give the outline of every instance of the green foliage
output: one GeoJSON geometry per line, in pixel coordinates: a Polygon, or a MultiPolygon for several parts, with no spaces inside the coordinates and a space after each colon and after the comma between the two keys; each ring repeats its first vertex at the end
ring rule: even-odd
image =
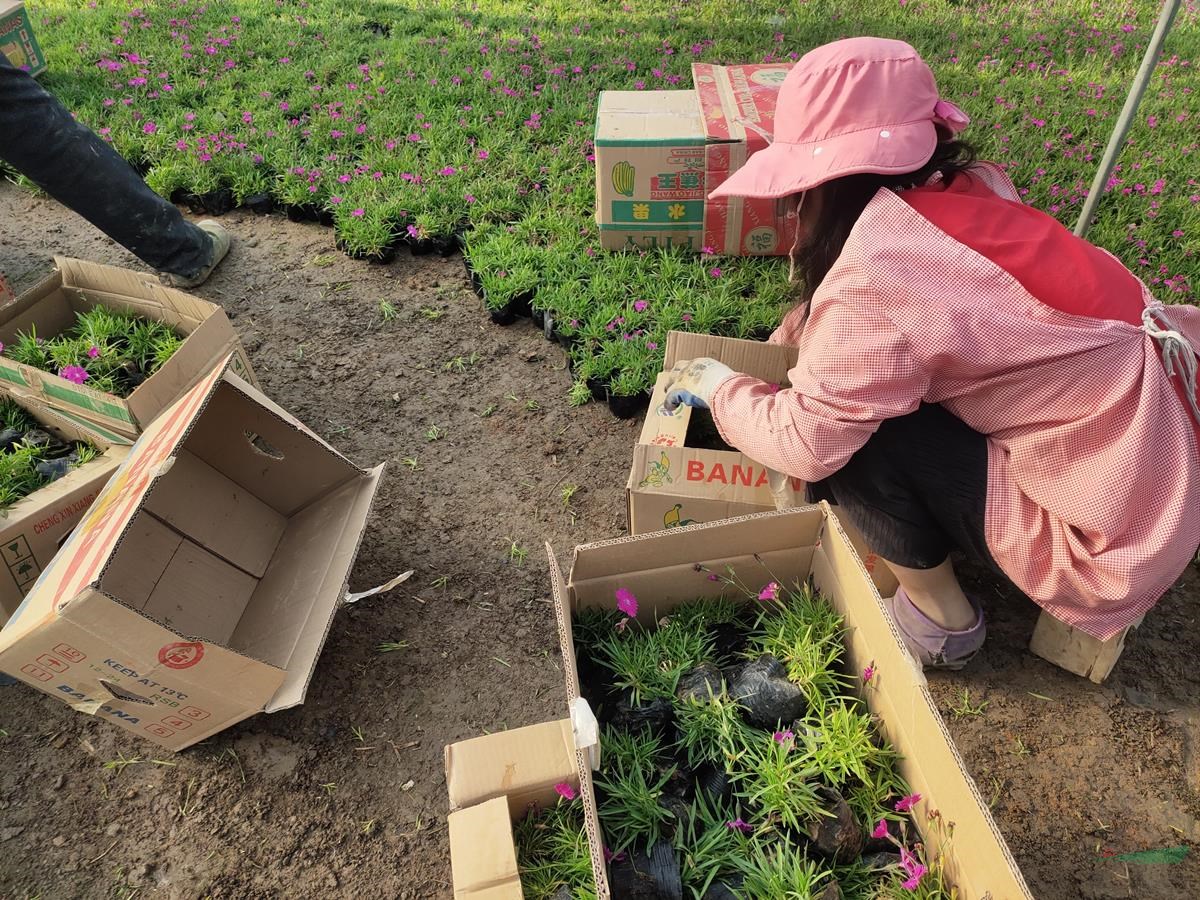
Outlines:
{"type": "Polygon", "coordinates": [[[664,788],[674,771],[672,767],[657,773],[653,768],[632,765],[628,758],[615,757],[595,781],[601,796],[599,814],[606,838],[612,842],[613,853],[620,853],[636,844],[647,852],[664,835],[664,830],[672,826],[674,815],[659,802],[664,788]]]}
{"type": "Polygon", "coordinates": [[[781,824],[795,832],[800,832],[825,811],[825,804],[818,792],[817,769],[800,754],[794,752],[790,741],[775,741],[770,734],[759,733],[746,743],[732,777],[738,797],[744,800],[768,822],[781,824]]]}
{"type": "Polygon", "coordinates": [[[563,886],[568,887],[573,900],[592,900],[596,897],[586,832],[584,828],[582,803],[577,799],[573,801],[560,800],[553,808],[541,813],[532,812],[513,825],[513,835],[524,894],[530,900],[551,900],[563,886]]]}
{"type": "Polygon", "coordinates": [[[747,900],[818,900],[820,894],[832,874],[830,870],[811,860],[796,846],[782,840],[767,844],[756,844],[740,865],[744,880],[739,894],[747,900]]]}
{"type": "Polygon", "coordinates": [[[59,374],[64,369],[79,367],[87,373],[84,383],[88,388],[125,397],[137,386],[130,374],[149,377],[170,359],[182,344],[182,338],[163,323],[115,311],[102,306],[96,306],[84,312],[77,313],[75,324],[70,330],[48,339],[39,337],[33,325],[28,332],[19,333],[15,342],[3,347],[3,355],[19,363],[59,374]]]}
{"type": "Polygon", "coordinates": [[[756,636],[752,643],[755,655],[770,653],[782,661],[787,669],[788,678],[799,686],[811,705],[820,705],[827,699],[845,691],[847,680],[837,669],[844,649],[842,639],[844,624],[836,611],[807,584],[792,589],[782,589],[782,603],[766,605],[761,615],[756,636]]]}
{"type": "Polygon", "coordinates": [[[614,686],[631,692],[632,705],[638,706],[645,700],[673,697],[682,674],[699,664],[710,659],[713,651],[710,636],[701,631],[670,626],[648,630],[631,621],[623,631],[615,629],[601,637],[596,648],[598,662],[614,673],[614,686]]]}
{"type": "MultiPolygon", "coordinates": [[[[54,478],[37,470],[38,464],[50,458],[45,447],[36,444],[24,434],[19,441],[9,448],[0,452],[0,510],[5,510],[21,499],[52,482],[54,478]]],[[[36,420],[11,398],[0,398],[0,430],[14,429],[23,432],[42,429],[36,420]]],[[[96,448],[84,443],[76,442],[69,450],[73,455],[72,467],[80,466],[96,458],[100,454],[96,448]]]]}

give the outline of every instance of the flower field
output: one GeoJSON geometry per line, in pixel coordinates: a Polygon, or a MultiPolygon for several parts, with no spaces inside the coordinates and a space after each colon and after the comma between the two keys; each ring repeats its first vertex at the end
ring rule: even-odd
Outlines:
{"type": "MultiPolygon", "coordinates": [[[[985,156],[1005,164],[1026,200],[1072,226],[1158,14],[1154,3],[1110,4],[1077,0],[995,3],[912,0],[851,4],[815,0],[786,11],[768,2],[514,2],[259,0],[147,2],[37,0],[28,5],[50,64],[44,83],[142,170],[155,190],[217,213],[235,202],[264,210],[272,205],[334,225],[339,248],[356,257],[387,259],[397,245],[461,244],[493,309],[530,299],[536,313],[547,313],[573,359],[572,401],[583,403],[606,388],[619,397],[642,394],[659,369],[666,333],[673,328],[761,338],[778,320],[790,297],[781,261],[601,251],[594,219],[593,126],[598,91],[691,88],[690,64],[789,61],[828,39],[871,33],[912,42],[935,69],[943,94],[963,106],[974,120],[966,134],[985,156]]],[[[1182,9],[1089,237],[1120,256],[1166,302],[1194,301],[1196,252],[1200,247],[1200,126],[1197,7],[1193,0],[1182,9]]]]}

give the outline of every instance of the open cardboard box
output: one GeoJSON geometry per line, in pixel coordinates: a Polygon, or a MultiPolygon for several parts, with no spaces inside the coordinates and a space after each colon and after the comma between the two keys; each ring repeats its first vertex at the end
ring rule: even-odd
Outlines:
{"type": "Polygon", "coordinates": [[[345,588],[383,467],[364,472],[235,374],[229,357],[152,422],[0,635],[0,669],[87,714],[98,715],[169,749],[179,750],[258,712],[281,710],[300,704],[345,588]]]}
{"type": "MultiPolygon", "coordinates": [[[[769,486],[767,468],[740,452],[705,449],[685,445],[693,415],[710,415],[682,404],[672,415],[663,410],[670,371],[677,361],[707,356],[763,381],[786,386],[789,372],[797,360],[797,348],[761,342],[674,331],[668,334],[663,372],[658,376],[634,455],[627,487],[627,503],[630,534],[642,534],[688,524],[703,523],[776,508],[769,486]]],[[[793,480],[792,490],[803,498],[804,483],[793,480]]]]}
{"type": "Polygon", "coordinates": [[[579,775],[571,720],[565,719],[486,735],[446,746],[444,751],[447,788],[451,813],[447,819],[455,900],[519,900],[523,897],[511,825],[534,807],[546,808],[559,801],[555,786],[565,783],[579,790],[579,775]]]}
{"type": "Polygon", "coordinates": [[[233,354],[232,371],[253,386],[257,384],[246,354],[224,311],[216,305],[160,284],[152,275],[63,257],[55,257],[56,270],[0,310],[0,343],[15,344],[19,334],[35,329],[38,337],[52,338],[74,326],[77,314],[101,306],[165,323],[185,339],[172,357],[125,399],[75,383],[52,373],[0,356],[0,379],[9,383],[16,392],[40,398],[43,402],[129,437],[134,437],[189,388],[206,376],[218,363],[233,354]]]}
{"type": "MultiPolygon", "coordinates": [[[[764,564],[783,582],[810,580],[846,620],[847,667],[855,674],[871,663],[877,670],[865,697],[884,738],[903,756],[898,768],[913,790],[924,798],[914,816],[929,850],[943,857],[949,882],[957,887],[960,900],[1009,900],[1032,896],[947,730],[920,671],[905,650],[879,595],[830,506],[824,504],[578,546],[565,581],[552,553],[550,567],[569,703],[573,705],[581,698],[571,624],[578,610],[615,607],[615,589],[624,586],[640,598],[639,620],[648,626],[680,604],[727,591],[726,586],[696,573],[697,562],[716,572],[731,567],[743,583],[753,585],[769,581],[764,564]],[[953,841],[946,841],[939,829],[929,827],[928,813],[936,809],[944,822],[954,822],[953,841]]],[[[610,896],[602,852],[603,843],[591,773],[594,747],[577,750],[576,757],[598,895],[603,900],[610,896]]]]}
{"type": "Polygon", "coordinates": [[[73,468],[64,476],[24,497],[0,513],[0,550],[8,577],[0,576],[0,627],[17,608],[40,574],[55,555],[70,532],[127,455],[130,441],[96,426],[90,427],[53,410],[30,397],[6,396],[25,409],[43,430],[66,442],[84,442],[102,451],[96,458],[73,468]]]}

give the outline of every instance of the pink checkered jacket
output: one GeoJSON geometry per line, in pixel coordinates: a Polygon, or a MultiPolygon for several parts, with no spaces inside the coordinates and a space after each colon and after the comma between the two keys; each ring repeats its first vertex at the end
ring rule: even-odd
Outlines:
{"type": "MultiPolygon", "coordinates": [[[[1136,313],[1151,311],[1145,323],[1062,312],[1030,292],[1031,283],[1044,294],[1055,277],[1073,280],[1078,259],[1044,258],[1041,278],[1014,277],[1002,256],[984,254],[952,237],[894,192],[883,190],[871,200],[847,240],[843,252],[814,296],[806,323],[801,309],[791,312],[770,340],[799,346],[799,362],[790,374],[791,388],[773,394],[769,385],[740,373],[725,379],[711,397],[714,418],[725,440],[771,468],[813,482],[835,473],[868,440],[883,420],[913,412],[921,402],[939,403],[987,438],[989,453],[985,533],[993,557],[1015,584],[1050,614],[1102,640],[1112,637],[1152,607],[1184,570],[1200,543],[1200,455],[1198,431],[1178,374],[1200,343],[1200,309],[1184,305],[1164,307],[1121,265],[1121,277],[1133,285],[1136,313]],[[1176,375],[1169,375],[1161,351],[1174,340],[1176,375]]],[[[975,168],[1000,213],[1019,196],[1001,169],[985,163],[975,168]]],[[[1094,247],[1069,245],[1097,256],[1094,247]]],[[[1116,261],[1103,253],[1105,267],[1116,261]]]]}

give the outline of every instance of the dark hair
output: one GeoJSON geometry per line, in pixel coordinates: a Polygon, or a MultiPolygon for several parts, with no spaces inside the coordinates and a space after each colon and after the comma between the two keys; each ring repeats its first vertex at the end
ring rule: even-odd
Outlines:
{"type": "MultiPolygon", "coordinates": [[[[800,299],[804,304],[809,301],[840,255],[851,230],[868,203],[881,188],[897,190],[923,185],[937,172],[948,182],[972,165],[976,158],[976,149],[962,140],[939,141],[930,160],[921,168],[913,172],[891,175],[868,173],[848,175],[825,183],[811,190],[801,214],[801,226],[809,235],[797,248],[794,255],[795,270],[800,276],[800,299]],[[805,215],[810,208],[813,215],[805,215]]],[[[789,198],[790,203],[794,208],[795,198],[789,198]]]]}

